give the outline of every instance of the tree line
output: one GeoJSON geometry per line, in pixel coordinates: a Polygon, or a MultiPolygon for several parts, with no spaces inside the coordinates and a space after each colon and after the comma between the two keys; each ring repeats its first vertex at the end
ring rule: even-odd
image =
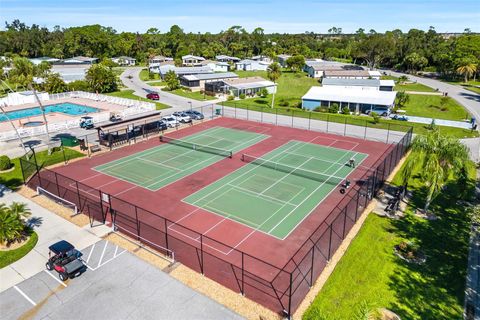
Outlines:
{"type": "Polygon", "coordinates": [[[232,26],[227,30],[216,34],[208,33],[186,33],[178,25],[174,25],[165,33],[156,28],[150,28],[145,33],[119,32],[110,27],[98,25],[64,28],[57,26],[51,30],[35,24],[28,26],[17,19],[10,23],[6,22],[5,30],[0,32],[0,55],[9,55],[15,54],[25,57],[49,56],[61,59],[79,55],[92,56],[102,59],[122,55],[131,56],[142,62],[155,55],[162,55],[177,58],[187,54],[201,55],[207,58],[213,58],[217,55],[224,54],[245,58],[254,55],[274,56],[280,54],[302,55],[307,58],[339,59],[364,64],[370,67],[385,67],[408,71],[416,71],[421,70],[436,71],[446,76],[455,76],[458,68],[467,65],[478,65],[480,58],[480,35],[472,33],[468,28],[461,36],[445,38],[432,27],[427,31],[412,29],[405,33],[398,29],[380,34],[373,30],[358,29],[354,34],[344,35],[341,28],[332,27],[327,36],[309,32],[298,34],[267,34],[259,27],[248,33],[242,26],[232,26]]]}

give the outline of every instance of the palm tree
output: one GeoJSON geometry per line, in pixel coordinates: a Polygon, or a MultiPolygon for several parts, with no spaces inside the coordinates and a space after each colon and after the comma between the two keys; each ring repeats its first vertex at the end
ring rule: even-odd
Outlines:
{"type": "Polygon", "coordinates": [[[20,219],[23,221],[26,221],[26,217],[27,218],[31,215],[31,211],[30,210],[25,203],[13,202],[12,203],[9,207],[10,211],[20,219]]]}
{"type": "Polygon", "coordinates": [[[9,244],[22,237],[25,229],[25,225],[22,222],[18,215],[14,214],[11,209],[4,204],[0,202],[0,243],[9,245],[9,244]]]}
{"type": "Polygon", "coordinates": [[[438,194],[451,176],[457,176],[467,165],[469,159],[468,152],[465,146],[461,144],[459,140],[441,135],[438,129],[434,129],[426,135],[420,135],[416,136],[412,144],[411,150],[412,152],[407,161],[402,171],[403,183],[406,188],[409,180],[416,168],[421,168],[421,180],[427,188],[424,211],[427,212],[432,201],[438,194]]]}
{"type": "Polygon", "coordinates": [[[472,76],[476,73],[477,69],[477,64],[474,63],[469,60],[465,59],[466,60],[462,60],[456,70],[457,73],[464,76],[464,82],[466,83],[468,82],[468,78],[472,76]]]}
{"type": "MultiPolygon", "coordinates": [[[[267,69],[267,75],[270,80],[276,84],[276,82],[281,75],[281,67],[279,63],[275,62],[271,64],[270,64],[268,68],[267,69]]],[[[274,88],[275,90],[273,93],[272,98],[272,108],[274,108],[275,95],[276,88],[274,88]]]]}

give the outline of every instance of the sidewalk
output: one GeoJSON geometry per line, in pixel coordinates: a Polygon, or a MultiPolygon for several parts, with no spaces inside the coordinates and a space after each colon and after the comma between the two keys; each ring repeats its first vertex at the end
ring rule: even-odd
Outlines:
{"type": "Polygon", "coordinates": [[[42,207],[28,199],[10,190],[4,186],[0,184],[0,202],[5,203],[9,205],[12,201],[26,203],[32,212],[30,219],[35,219],[39,226],[33,227],[38,236],[38,242],[34,249],[21,259],[10,265],[0,270],[0,293],[45,269],[45,263],[48,256],[48,247],[53,243],[60,240],[66,240],[72,243],[77,249],[81,250],[101,240],[100,237],[108,232],[108,228],[104,226],[91,229],[89,225],[82,228],[77,226],[42,207]]]}

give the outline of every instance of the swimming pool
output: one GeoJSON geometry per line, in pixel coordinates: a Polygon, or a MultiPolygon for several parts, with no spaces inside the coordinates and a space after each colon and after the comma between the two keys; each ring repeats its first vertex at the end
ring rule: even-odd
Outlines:
{"type": "MultiPolygon", "coordinates": [[[[48,105],[44,106],[46,114],[51,113],[62,113],[73,116],[82,115],[89,113],[99,112],[99,109],[92,107],[70,103],[60,103],[53,105],[48,105]]],[[[30,117],[42,115],[42,111],[38,106],[33,108],[23,109],[19,110],[6,112],[8,119],[13,120],[30,117]]],[[[0,114],[0,122],[8,120],[4,114],[0,114]]]]}

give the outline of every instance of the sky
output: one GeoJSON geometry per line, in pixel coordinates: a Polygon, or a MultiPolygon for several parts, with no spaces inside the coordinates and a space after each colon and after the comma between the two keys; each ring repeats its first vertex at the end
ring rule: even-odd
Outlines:
{"type": "Polygon", "coordinates": [[[168,31],[171,25],[177,24],[186,32],[209,32],[216,33],[238,24],[250,32],[257,27],[262,27],[266,33],[302,33],[306,31],[325,34],[332,26],[342,28],[344,33],[352,33],[361,28],[368,30],[373,29],[379,32],[396,29],[407,31],[412,28],[427,30],[432,25],[439,32],[461,32],[468,27],[474,32],[480,32],[480,0],[428,0],[424,1],[404,0],[348,0],[344,1],[326,0],[280,0],[276,1],[268,0],[156,0],[79,0],[75,1],[61,0],[0,0],[0,29],[5,29],[4,22],[18,19],[28,25],[35,24],[51,28],[57,25],[64,27],[98,24],[112,27],[118,31],[144,32],[152,26],[163,32],[168,31]]]}

